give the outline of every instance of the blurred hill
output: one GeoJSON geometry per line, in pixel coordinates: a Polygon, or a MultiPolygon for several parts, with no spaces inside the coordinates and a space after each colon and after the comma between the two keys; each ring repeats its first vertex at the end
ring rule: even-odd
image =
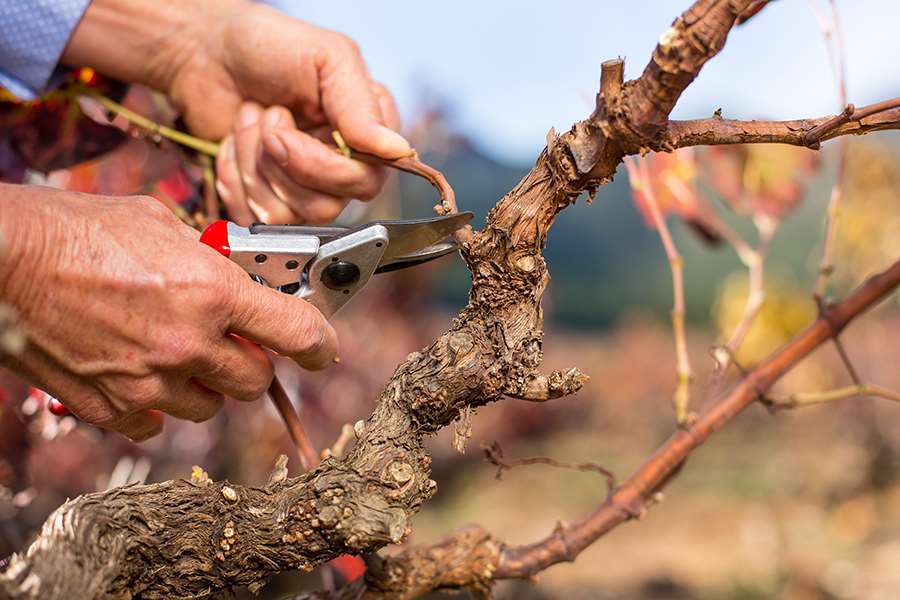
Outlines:
{"type": "MultiPolygon", "coordinates": [[[[564,327],[606,328],[628,312],[644,312],[667,320],[672,301],[670,271],[657,235],[647,227],[633,205],[625,171],[621,168],[613,183],[602,187],[591,206],[582,201],[562,213],[550,236],[546,253],[552,278],[544,303],[547,320],[564,327]]],[[[456,191],[461,208],[476,213],[475,227],[482,225],[489,209],[529,171],[531,164],[506,164],[489,156],[470,141],[450,131],[437,115],[424,120],[411,136],[423,159],[443,171],[456,191]]],[[[823,214],[834,172],[831,155],[826,146],[826,166],[810,186],[807,201],[784,222],[773,243],[770,256],[770,272],[808,287],[815,266],[817,243],[821,236],[823,214]]],[[[719,283],[730,273],[742,267],[730,247],[710,248],[702,243],[678,221],[672,225],[677,244],[685,259],[685,282],[689,320],[706,323],[719,283]]],[[[404,217],[422,217],[430,215],[437,196],[426,182],[402,176],[399,183],[404,217]]],[[[455,306],[465,303],[468,275],[460,263],[443,282],[442,299],[455,306]]],[[[721,212],[743,234],[749,229],[724,208],[721,212]]]]}

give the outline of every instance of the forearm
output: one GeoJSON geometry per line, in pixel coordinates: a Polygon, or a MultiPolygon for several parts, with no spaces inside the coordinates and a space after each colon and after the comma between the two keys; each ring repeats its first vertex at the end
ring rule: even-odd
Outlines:
{"type": "Polygon", "coordinates": [[[93,0],[71,38],[63,54],[61,63],[72,66],[89,66],[106,75],[123,81],[143,84],[166,92],[180,65],[196,52],[211,28],[218,28],[234,13],[247,4],[247,0],[157,0],[150,2],[143,0],[93,0]]]}

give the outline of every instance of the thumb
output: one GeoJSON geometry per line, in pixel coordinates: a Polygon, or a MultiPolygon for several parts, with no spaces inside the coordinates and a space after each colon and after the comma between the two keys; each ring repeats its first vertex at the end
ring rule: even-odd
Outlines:
{"type": "Polygon", "coordinates": [[[315,370],[323,369],[331,364],[337,352],[338,345],[335,331],[318,309],[303,299],[260,285],[241,276],[234,298],[230,331],[242,337],[289,357],[306,369],[315,370]]]}

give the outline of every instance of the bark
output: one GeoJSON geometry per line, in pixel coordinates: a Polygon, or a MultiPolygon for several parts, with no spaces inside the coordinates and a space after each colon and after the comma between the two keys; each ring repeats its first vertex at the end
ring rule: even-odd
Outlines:
{"type": "Polygon", "coordinates": [[[367,560],[367,575],[333,592],[313,592],[296,596],[291,600],[394,600],[413,599],[433,590],[467,589],[480,598],[488,598],[502,545],[479,526],[470,526],[453,534],[437,544],[427,547],[414,547],[390,558],[382,558],[375,555],[367,560]]]}
{"type": "MultiPolygon", "coordinates": [[[[592,192],[611,179],[624,155],[662,146],[671,128],[667,115],[704,64],[721,49],[736,18],[752,4],[751,0],[698,0],[663,35],[640,79],[623,83],[620,60],[605,64],[595,112],[563,135],[551,134],[532,171],[491,210],[484,228],[466,240],[462,254],[473,276],[469,301],[445,334],[401,364],[387,383],[372,414],[357,432],[357,444],[346,457],[327,459],[303,477],[272,482],[263,489],[197,479],[128,487],[82,496],[64,504],[47,521],[38,539],[0,574],[0,594],[15,598],[204,598],[237,586],[260,588],[272,574],[291,569],[310,570],[343,553],[372,554],[385,545],[401,541],[408,532],[412,515],[436,492],[422,440],[457,419],[461,412],[508,396],[540,400],[577,392],[585,378],[578,369],[541,374],[542,315],[540,301],[549,278],[541,252],[556,215],[585,191],[592,192]]],[[[573,556],[569,538],[557,535],[539,547],[511,553],[478,529],[453,536],[447,544],[374,563],[366,580],[337,592],[342,597],[411,597],[428,588],[468,586],[484,591],[493,577],[528,575],[532,565],[544,565],[573,556]],[[442,568],[468,556],[468,571],[442,568]]],[[[592,522],[592,534],[632,514],[618,514],[622,506],[639,508],[644,497],[670,475],[675,466],[668,461],[647,485],[638,486],[634,502],[618,503],[592,522]]],[[[681,431],[679,447],[690,447],[694,439],[681,431]]]]}

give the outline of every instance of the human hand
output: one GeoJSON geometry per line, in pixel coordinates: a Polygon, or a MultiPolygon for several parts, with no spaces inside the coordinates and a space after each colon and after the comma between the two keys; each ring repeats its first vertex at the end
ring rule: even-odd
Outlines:
{"type": "Polygon", "coordinates": [[[390,92],[371,78],[357,46],[345,36],[295,20],[257,3],[228,20],[224,31],[206,36],[206,57],[194,55],[180,67],[170,86],[170,97],[182,108],[189,127],[217,139],[226,131],[217,161],[218,189],[231,217],[243,225],[254,221],[323,223],[333,220],[351,198],[371,199],[380,191],[385,178],[384,170],[347,158],[336,151],[331,132],[339,129],[349,146],[390,159],[409,153],[409,144],[395,132],[400,121],[390,92]],[[211,104],[225,109],[208,110],[211,104]]]}
{"type": "Polygon", "coordinates": [[[222,141],[217,162],[220,194],[233,220],[244,226],[254,221],[319,223],[333,220],[351,198],[370,199],[381,189],[385,176],[383,170],[342,156],[335,148],[330,132],[338,129],[351,147],[386,158],[396,158],[410,153],[409,143],[394,131],[400,124],[393,98],[383,86],[372,80],[357,46],[350,38],[291,18],[268,7],[243,0],[200,1],[164,0],[149,5],[141,0],[93,0],[63,56],[69,64],[93,66],[106,74],[150,85],[168,94],[192,131],[199,136],[222,141]]]}
{"type": "Polygon", "coordinates": [[[15,357],[0,355],[0,361],[54,396],[82,420],[122,433],[137,441],[160,432],[163,413],[198,422],[209,418],[221,407],[224,394],[247,402],[260,397],[273,378],[272,364],[260,344],[292,358],[308,369],[328,366],[336,352],[336,334],[321,314],[307,302],[253,283],[242,269],[198,241],[199,233],[186,226],[157,201],[147,197],[110,198],[28,186],[0,185],[0,230],[7,241],[0,263],[0,300],[15,307],[28,342],[25,351],[15,357]]]}

